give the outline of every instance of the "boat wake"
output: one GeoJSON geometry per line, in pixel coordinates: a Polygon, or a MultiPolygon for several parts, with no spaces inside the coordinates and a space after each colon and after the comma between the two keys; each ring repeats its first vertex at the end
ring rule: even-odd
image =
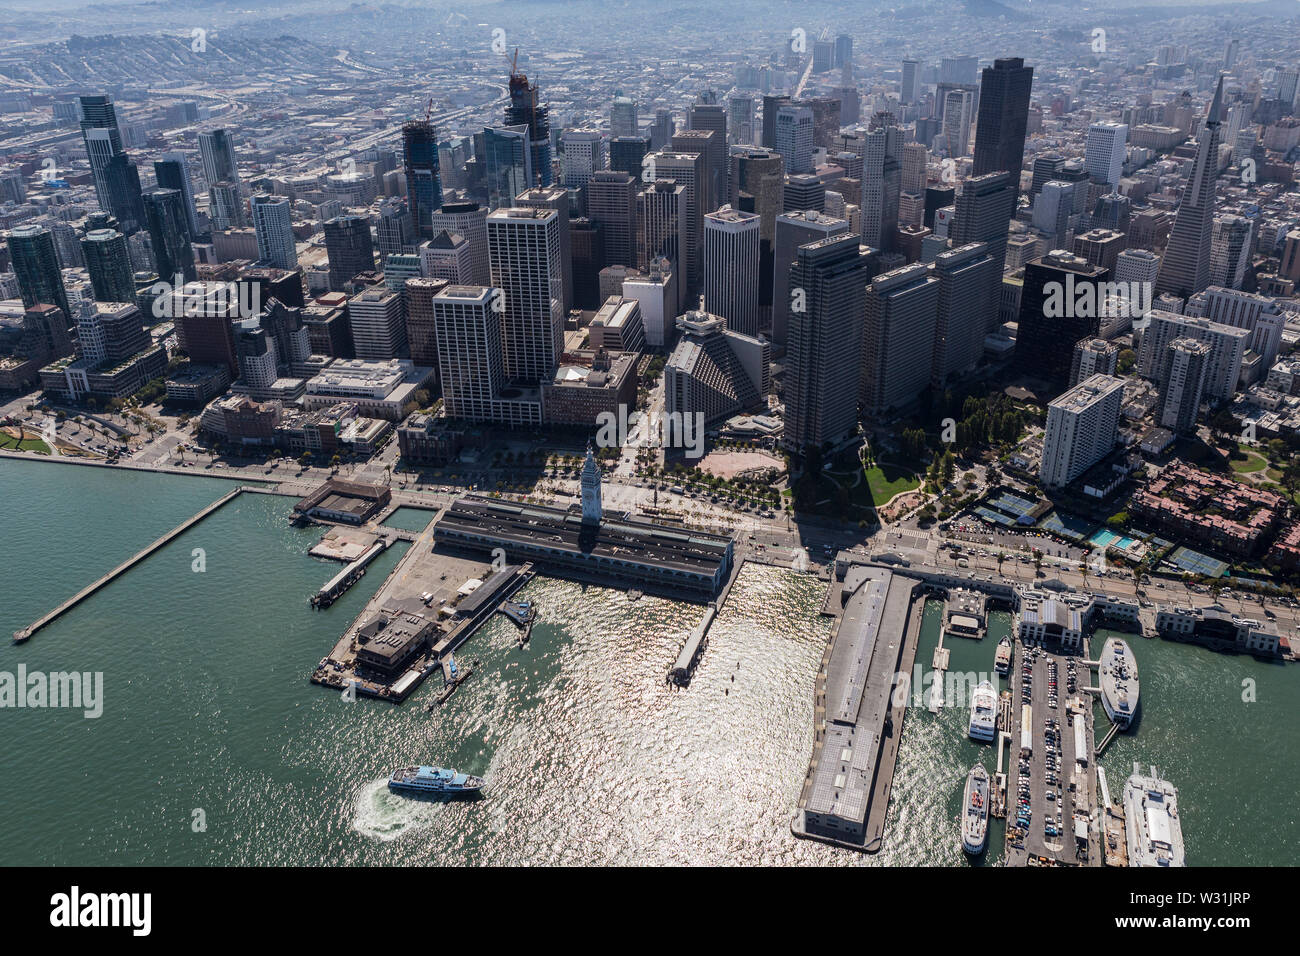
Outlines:
{"type": "Polygon", "coordinates": [[[409,832],[425,829],[433,825],[438,811],[438,803],[434,801],[415,799],[391,792],[387,785],[387,776],[365,784],[358,793],[353,823],[353,829],[365,836],[383,842],[391,842],[409,832]]]}

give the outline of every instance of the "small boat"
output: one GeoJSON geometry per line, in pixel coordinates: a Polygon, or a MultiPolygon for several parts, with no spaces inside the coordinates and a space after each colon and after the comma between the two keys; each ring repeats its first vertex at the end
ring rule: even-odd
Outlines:
{"type": "Polygon", "coordinates": [[[971,707],[971,714],[968,731],[970,738],[983,741],[993,741],[996,736],[996,718],[997,694],[990,682],[984,680],[976,688],[972,696],[971,707]]]}
{"type": "Polygon", "coordinates": [[[1005,635],[999,643],[995,655],[995,669],[998,674],[1005,677],[1010,672],[1013,656],[1013,645],[1010,637],[1005,635]]]}
{"type": "Polygon", "coordinates": [[[987,843],[987,833],[990,791],[987,771],[980,765],[976,765],[968,775],[963,797],[962,824],[962,848],[967,854],[975,856],[983,852],[987,843]]]}

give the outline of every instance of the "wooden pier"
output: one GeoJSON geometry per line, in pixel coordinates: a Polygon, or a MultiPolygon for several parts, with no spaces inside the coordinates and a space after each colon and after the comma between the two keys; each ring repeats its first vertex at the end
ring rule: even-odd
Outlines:
{"type": "Polygon", "coordinates": [[[101,577],[25,628],[15,632],[13,636],[14,643],[23,643],[37,632],[80,604],[103,588],[246,491],[266,492],[264,489],[241,485],[215,501],[101,577]]]}

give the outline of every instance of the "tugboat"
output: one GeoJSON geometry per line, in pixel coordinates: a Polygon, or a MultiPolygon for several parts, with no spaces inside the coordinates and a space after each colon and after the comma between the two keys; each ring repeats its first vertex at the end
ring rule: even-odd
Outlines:
{"type": "Polygon", "coordinates": [[[471,794],[479,792],[484,786],[484,779],[448,769],[428,766],[402,768],[394,771],[390,777],[388,786],[391,791],[433,794],[471,794]]]}
{"type": "Polygon", "coordinates": [[[964,792],[962,818],[962,845],[965,852],[973,857],[983,852],[986,846],[989,809],[989,777],[986,770],[980,765],[976,765],[969,773],[964,792]]]}

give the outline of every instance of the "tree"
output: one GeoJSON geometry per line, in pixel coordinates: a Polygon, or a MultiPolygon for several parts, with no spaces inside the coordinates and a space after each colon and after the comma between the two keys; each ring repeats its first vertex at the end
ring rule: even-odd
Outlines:
{"type": "Polygon", "coordinates": [[[1117,360],[1117,370],[1120,375],[1126,375],[1131,372],[1136,362],[1136,353],[1131,349],[1123,349],[1118,353],[1117,360]]]}

